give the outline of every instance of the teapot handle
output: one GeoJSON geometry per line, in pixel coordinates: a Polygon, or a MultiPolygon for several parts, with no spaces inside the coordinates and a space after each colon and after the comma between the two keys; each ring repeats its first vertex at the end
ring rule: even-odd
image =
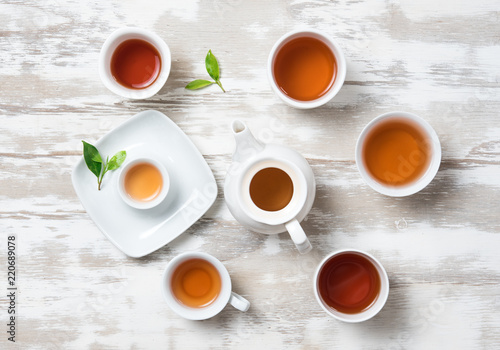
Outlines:
{"type": "Polygon", "coordinates": [[[311,251],[312,247],[304,231],[299,223],[296,218],[286,223],[285,226],[300,253],[305,254],[311,251]]]}

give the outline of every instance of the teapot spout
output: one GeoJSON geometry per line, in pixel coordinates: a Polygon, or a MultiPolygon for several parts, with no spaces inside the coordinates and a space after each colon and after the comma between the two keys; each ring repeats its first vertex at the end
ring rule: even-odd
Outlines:
{"type": "Polygon", "coordinates": [[[246,125],[242,121],[238,120],[234,120],[231,126],[233,134],[235,138],[236,143],[236,147],[235,151],[233,155],[233,161],[242,162],[262,151],[264,147],[264,145],[255,139],[253,135],[246,125]]]}

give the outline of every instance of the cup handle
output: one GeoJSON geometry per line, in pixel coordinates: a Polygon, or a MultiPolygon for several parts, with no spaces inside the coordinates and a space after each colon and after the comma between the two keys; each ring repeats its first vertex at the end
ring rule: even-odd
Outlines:
{"type": "Polygon", "coordinates": [[[300,254],[305,254],[311,251],[312,247],[304,231],[299,223],[296,218],[285,224],[285,226],[288,231],[298,250],[300,254]]]}
{"type": "Polygon", "coordinates": [[[250,305],[250,302],[246,299],[239,295],[233,292],[231,292],[231,296],[230,297],[229,302],[232,306],[241,311],[245,312],[249,309],[250,305]]]}

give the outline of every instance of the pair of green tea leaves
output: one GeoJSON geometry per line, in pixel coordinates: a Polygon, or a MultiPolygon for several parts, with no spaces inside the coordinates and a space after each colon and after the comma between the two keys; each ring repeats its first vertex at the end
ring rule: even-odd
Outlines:
{"type": "Polygon", "coordinates": [[[105,163],[96,147],[82,140],[83,144],[83,151],[84,159],[88,168],[97,178],[98,186],[98,190],[100,190],[104,175],[110,170],[114,170],[120,167],[124,161],[126,157],[126,151],[118,151],[111,159],[107,158],[105,163]]]}
{"type": "Polygon", "coordinates": [[[216,58],[212,53],[210,49],[206,55],[205,62],[206,70],[210,76],[214,81],[205,80],[201,79],[194,80],[187,84],[185,88],[191,90],[195,90],[203,88],[213,84],[217,84],[221,88],[223,92],[226,92],[223,87],[220,81],[220,71],[218,62],[216,58]]]}

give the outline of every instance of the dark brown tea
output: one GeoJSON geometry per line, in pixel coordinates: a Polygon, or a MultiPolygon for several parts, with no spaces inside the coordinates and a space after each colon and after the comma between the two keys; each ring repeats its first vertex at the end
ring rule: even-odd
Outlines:
{"type": "Polygon", "coordinates": [[[261,209],[267,211],[277,211],[286,207],[290,201],[293,195],[293,183],[289,175],[284,171],[278,168],[265,168],[256,173],[252,179],[250,185],[250,196],[255,205],[261,209]]]}
{"type": "Polygon", "coordinates": [[[343,253],[333,257],[324,264],[320,271],[317,282],[319,294],[326,305],[339,312],[350,314],[354,314],[362,312],[369,308],[377,299],[381,288],[381,283],[379,274],[374,264],[365,257],[355,253],[343,253]]]}

